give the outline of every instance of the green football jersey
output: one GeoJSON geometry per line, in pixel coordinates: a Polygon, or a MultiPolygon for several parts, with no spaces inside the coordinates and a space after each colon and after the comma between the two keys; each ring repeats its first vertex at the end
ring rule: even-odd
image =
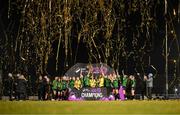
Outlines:
{"type": "Polygon", "coordinates": [[[118,80],[116,79],[114,80],[113,81],[113,88],[118,88],[118,80]]]}
{"type": "Polygon", "coordinates": [[[85,76],[84,79],[84,85],[85,87],[89,87],[90,85],[90,80],[88,76],[85,76]]]}
{"type": "Polygon", "coordinates": [[[122,85],[126,87],[127,81],[128,80],[127,77],[123,77],[123,81],[122,85]]]}
{"type": "Polygon", "coordinates": [[[69,82],[69,86],[71,89],[75,87],[74,86],[75,81],[74,80],[70,80],[69,82]]]}
{"type": "Polygon", "coordinates": [[[107,78],[104,79],[105,87],[111,87],[111,80],[107,78]]]}
{"type": "Polygon", "coordinates": [[[53,80],[52,87],[53,90],[56,90],[57,89],[58,81],[57,80],[53,80]]]}
{"type": "Polygon", "coordinates": [[[58,90],[62,90],[62,83],[63,82],[59,81],[57,83],[57,88],[58,90]]]}
{"type": "Polygon", "coordinates": [[[63,80],[62,81],[62,90],[68,89],[67,88],[67,81],[63,80]]]}

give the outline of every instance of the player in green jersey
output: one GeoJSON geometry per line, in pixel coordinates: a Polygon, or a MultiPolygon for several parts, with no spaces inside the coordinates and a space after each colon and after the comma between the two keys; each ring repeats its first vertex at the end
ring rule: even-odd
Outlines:
{"type": "Polygon", "coordinates": [[[58,78],[57,87],[57,91],[58,97],[57,95],[58,98],[56,99],[61,100],[62,98],[62,81],[60,77],[58,78]]]}
{"type": "Polygon", "coordinates": [[[70,77],[69,84],[69,88],[72,89],[74,88],[75,78],[76,77],[70,77]]]}
{"type": "Polygon", "coordinates": [[[62,100],[66,100],[67,99],[67,95],[68,91],[67,89],[68,83],[66,77],[67,76],[63,76],[62,81],[62,100]]]}
{"type": "Polygon", "coordinates": [[[128,78],[126,74],[125,76],[123,73],[122,87],[123,85],[123,93],[126,97],[126,90],[127,82],[128,78]]]}
{"type": "Polygon", "coordinates": [[[134,99],[135,93],[135,89],[136,83],[135,76],[131,75],[130,77],[131,81],[131,99],[134,99]]]}
{"type": "Polygon", "coordinates": [[[110,76],[108,75],[106,76],[104,76],[104,85],[107,89],[107,93],[109,96],[112,91],[111,83],[110,76]]]}
{"type": "Polygon", "coordinates": [[[53,95],[53,99],[57,99],[57,95],[58,91],[57,87],[58,83],[58,77],[55,77],[54,81],[53,79],[52,87],[53,95]]]}
{"type": "Polygon", "coordinates": [[[80,78],[79,78],[81,82],[81,86],[84,87],[84,77],[82,73],[82,69],[80,72],[80,78]]]}
{"type": "Polygon", "coordinates": [[[89,75],[85,75],[84,78],[84,87],[89,87],[90,85],[90,80],[89,75]]]}
{"type": "Polygon", "coordinates": [[[113,76],[112,81],[113,89],[113,93],[115,97],[115,99],[119,99],[118,91],[119,85],[117,77],[114,73],[113,76]]]}
{"type": "Polygon", "coordinates": [[[109,76],[104,76],[104,86],[107,88],[111,88],[111,79],[110,81],[109,76]]]}

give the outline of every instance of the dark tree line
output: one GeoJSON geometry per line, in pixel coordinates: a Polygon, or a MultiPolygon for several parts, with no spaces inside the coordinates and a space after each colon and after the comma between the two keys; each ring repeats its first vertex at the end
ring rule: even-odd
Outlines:
{"type": "MultiPolygon", "coordinates": [[[[57,73],[61,73],[58,71],[65,71],[64,68],[68,68],[80,61],[83,54],[85,58],[90,63],[99,63],[101,62],[106,63],[112,67],[119,70],[123,69],[127,70],[127,66],[131,66],[139,71],[144,72],[144,67],[149,64],[148,59],[155,47],[156,39],[162,39],[162,47],[163,49],[164,32],[160,32],[164,29],[165,20],[164,11],[164,1],[158,0],[14,0],[16,1],[8,0],[8,16],[9,22],[8,27],[3,27],[5,28],[3,36],[1,40],[1,62],[2,66],[5,70],[9,69],[9,71],[28,71],[28,68],[33,67],[36,73],[48,73],[47,69],[50,64],[52,59],[54,64],[54,68],[57,73]],[[161,37],[163,38],[157,38],[156,36],[161,37]]],[[[169,23],[169,28],[172,28],[170,21],[169,23]]],[[[174,30],[173,36],[177,37],[174,30]]],[[[173,10],[169,8],[170,12],[173,10]]],[[[170,20],[170,18],[166,19],[170,20]]]]}

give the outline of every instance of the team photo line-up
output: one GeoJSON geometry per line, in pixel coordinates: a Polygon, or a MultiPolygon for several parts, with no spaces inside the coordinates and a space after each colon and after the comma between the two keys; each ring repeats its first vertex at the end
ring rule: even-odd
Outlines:
{"type": "MultiPolygon", "coordinates": [[[[54,77],[51,81],[47,75],[43,76],[41,74],[36,82],[37,86],[38,100],[68,100],[69,95],[71,90],[80,90],[83,88],[106,88],[108,93],[109,93],[114,96],[115,101],[120,99],[119,92],[120,87],[122,88],[123,92],[122,92],[125,99],[129,99],[131,100],[135,98],[136,80],[135,75],[125,75],[123,71],[122,73],[124,74],[120,75],[114,71],[114,72],[108,75],[106,75],[102,72],[99,73],[99,75],[95,75],[90,71],[88,71],[84,76],[84,72],[83,75],[81,70],[79,74],[80,75],[74,77],[64,76],[59,77],[59,76],[54,77]]],[[[21,74],[17,74],[16,77],[13,77],[12,73],[9,73],[8,76],[9,88],[7,89],[8,91],[9,99],[12,100],[26,100],[28,97],[27,92],[28,84],[26,78],[21,74]]],[[[153,85],[153,75],[154,74],[150,73],[148,74],[143,77],[142,88],[141,95],[142,93],[142,98],[143,100],[145,96],[149,99],[152,99],[152,90],[151,92],[153,85]]]]}

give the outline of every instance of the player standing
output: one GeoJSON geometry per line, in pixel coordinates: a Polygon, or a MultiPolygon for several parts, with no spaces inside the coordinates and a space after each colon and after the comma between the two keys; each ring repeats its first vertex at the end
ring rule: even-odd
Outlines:
{"type": "Polygon", "coordinates": [[[57,97],[58,89],[57,90],[58,81],[58,77],[55,77],[54,81],[53,79],[52,87],[53,95],[53,99],[55,99],[56,101],[57,97]]]}
{"type": "Polygon", "coordinates": [[[67,87],[68,85],[67,80],[65,76],[63,76],[62,83],[62,100],[66,100],[67,96],[67,87]]]}
{"type": "Polygon", "coordinates": [[[74,89],[75,79],[75,77],[70,77],[69,84],[69,86],[70,90],[74,89]]]}
{"type": "Polygon", "coordinates": [[[81,81],[78,76],[75,81],[74,86],[77,90],[81,90],[80,89],[82,85],[81,86],[81,81]]]}
{"type": "Polygon", "coordinates": [[[93,75],[92,74],[90,81],[90,86],[91,88],[95,88],[96,86],[96,80],[95,80],[93,75]]]}
{"type": "Polygon", "coordinates": [[[134,99],[135,93],[135,89],[136,83],[135,76],[131,75],[130,77],[131,81],[131,99],[134,99]]]}
{"type": "Polygon", "coordinates": [[[110,76],[104,76],[104,85],[107,89],[107,94],[110,95],[111,91],[111,83],[110,76]]]}
{"type": "Polygon", "coordinates": [[[57,81],[57,98],[55,99],[61,100],[62,98],[62,81],[60,77],[59,77],[57,81]]]}
{"type": "Polygon", "coordinates": [[[123,93],[126,99],[126,94],[127,96],[126,92],[127,80],[128,80],[127,75],[125,75],[123,74],[122,84],[123,88],[123,93]]]}
{"type": "Polygon", "coordinates": [[[114,73],[113,75],[112,83],[113,85],[113,93],[115,97],[115,101],[117,99],[119,99],[118,90],[119,86],[117,77],[114,73]]]}

